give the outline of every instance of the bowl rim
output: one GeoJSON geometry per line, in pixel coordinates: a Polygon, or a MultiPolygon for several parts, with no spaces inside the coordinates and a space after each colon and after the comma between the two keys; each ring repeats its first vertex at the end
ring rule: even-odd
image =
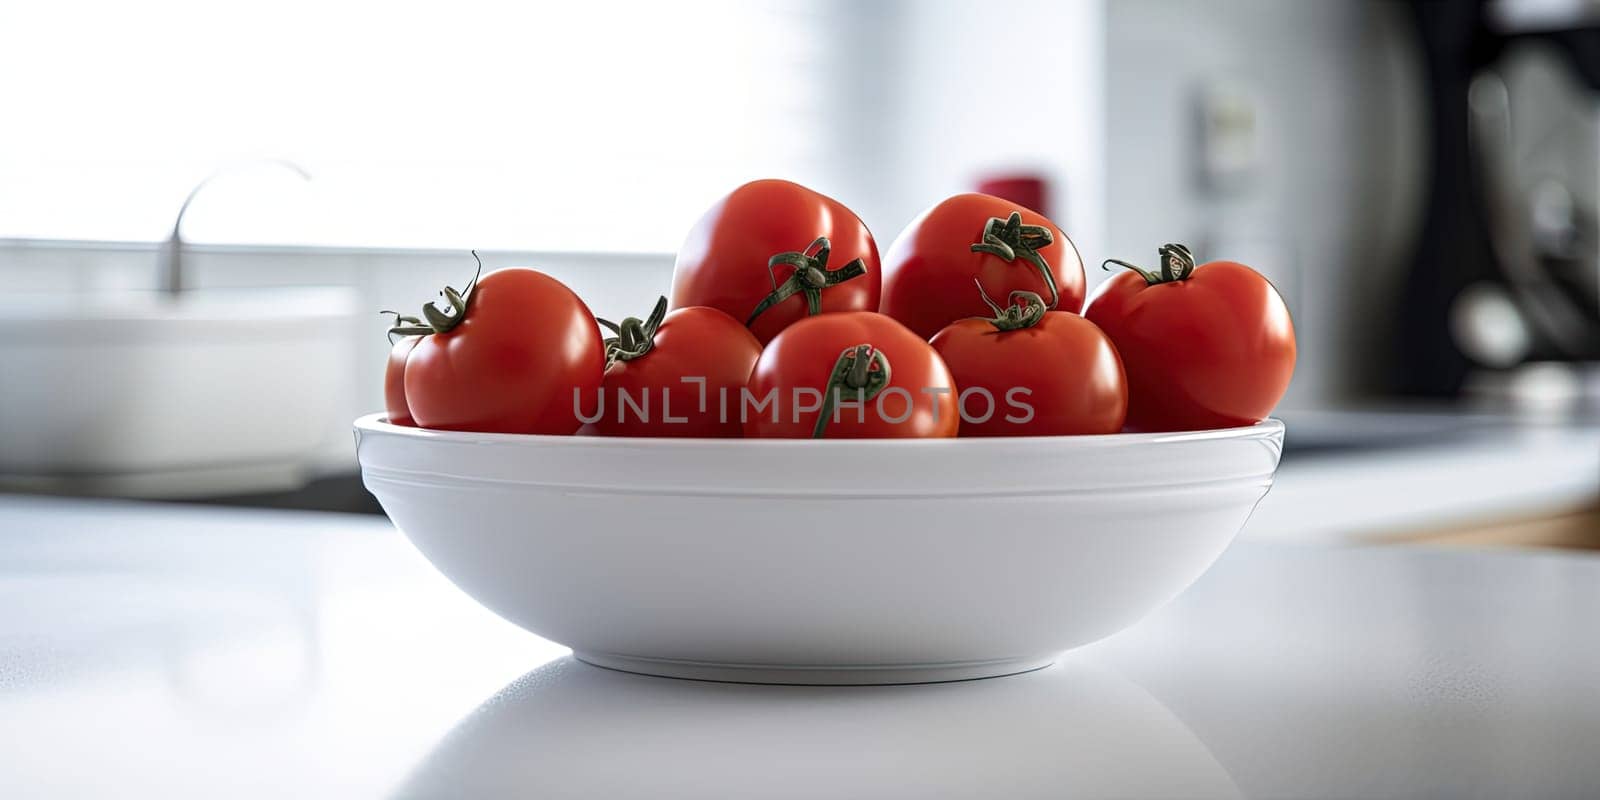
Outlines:
{"type": "Polygon", "coordinates": [[[1271,417],[1247,426],[1189,431],[998,437],[809,439],[771,438],[620,437],[565,435],[493,433],[441,430],[399,425],[388,422],[386,412],[373,412],[357,418],[353,425],[358,434],[371,433],[417,440],[485,445],[566,446],[600,449],[741,449],[828,448],[836,450],[961,448],[971,450],[1072,445],[1090,448],[1099,448],[1188,443],[1192,442],[1275,437],[1283,434],[1286,426],[1279,418],[1271,417]]]}

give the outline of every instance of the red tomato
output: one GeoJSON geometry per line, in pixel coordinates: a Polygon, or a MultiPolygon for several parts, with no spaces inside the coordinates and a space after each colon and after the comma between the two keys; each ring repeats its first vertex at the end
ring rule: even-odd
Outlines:
{"type": "Polygon", "coordinates": [[[742,437],[742,424],[734,408],[761,352],[761,344],[739,321],[714,308],[689,306],[666,314],[667,299],[663,296],[648,320],[625,319],[621,325],[600,321],[617,332],[617,337],[606,340],[611,364],[605,372],[594,428],[599,435],[616,436],[703,437],[742,437]]]}
{"type": "Polygon", "coordinates": [[[417,336],[405,336],[393,343],[386,368],[384,390],[387,419],[392,424],[411,426],[415,425],[406,400],[403,380],[406,361],[413,348],[421,338],[417,336]]]}
{"type": "Polygon", "coordinates": [[[1084,315],[1107,333],[1120,353],[1129,383],[1128,429],[1149,431],[1195,430],[1250,425],[1267,417],[1289,386],[1296,356],[1296,343],[1289,311],[1274,287],[1262,275],[1239,263],[1218,260],[1196,267],[1188,249],[1179,244],[1161,247],[1162,268],[1158,274],[1115,260],[1107,260],[1133,270],[1115,276],[1102,285],[1084,315]]]}
{"type": "Polygon", "coordinates": [[[745,323],[764,345],[788,325],[808,316],[826,312],[877,309],[880,289],[879,254],[870,232],[855,214],[839,202],[799,185],[781,180],[760,180],[743,185],[712,207],[696,224],[677,254],[671,297],[672,307],[709,306],[745,323]]]}
{"type": "Polygon", "coordinates": [[[959,424],[953,380],[945,364],[929,344],[891,318],[870,311],[819,315],[796,323],[777,336],[760,356],[743,397],[745,436],[779,438],[878,438],[954,437],[959,424]],[[770,398],[771,406],[759,407],[770,398]]]}
{"type": "Polygon", "coordinates": [[[985,316],[988,309],[972,288],[975,278],[990,296],[1007,296],[1014,291],[1031,291],[1041,296],[1052,309],[1078,313],[1086,290],[1082,260],[1071,240],[1044,216],[1000,198],[979,194],[962,194],[941,201],[912,222],[893,243],[885,258],[883,297],[879,310],[901,322],[924,338],[930,338],[955,320],[985,316]]]}
{"type": "Polygon", "coordinates": [[[966,319],[952,323],[936,335],[930,343],[945,361],[961,390],[958,403],[963,413],[960,436],[1111,434],[1122,429],[1129,399],[1122,364],[1109,338],[1093,323],[1078,315],[1060,311],[1045,311],[1043,299],[1031,292],[1013,292],[1013,304],[1002,310],[996,305],[993,319],[966,319]]]}
{"type": "Polygon", "coordinates": [[[599,329],[585,304],[569,288],[547,275],[524,267],[494,271],[471,285],[464,295],[446,287],[447,312],[432,304],[424,308],[426,323],[407,317],[391,333],[424,334],[406,359],[403,380],[405,400],[417,425],[427,428],[506,433],[572,434],[580,427],[575,397],[594,398],[606,363],[599,329]]]}

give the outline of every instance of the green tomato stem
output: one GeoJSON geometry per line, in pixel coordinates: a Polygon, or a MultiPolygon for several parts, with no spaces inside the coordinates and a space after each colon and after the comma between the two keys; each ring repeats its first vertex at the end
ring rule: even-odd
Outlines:
{"type": "Polygon", "coordinates": [[[1030,327],[1042,320],[1048,309],[1042,298],[1037,293],[1023,290],[1013,290],[1008,296],[1008,305],[1002,308],[989,296],[978,279],[973,278],[982,299],[995,315],[989,318],[975,317],[990,323],[1000,331],[1010,331],[1030,327]]]}
{"type": "Polygon", "coordinates": [[[1055,308],[1059,302],[1059,293],[1052,269],[1038,250],[1055,242],[1053,234],[1047,226],[1022,224],[1020,212],[1014,211],[1006,219],[992,218],[988,220],[981,234],[981,240],[969,246],[971,251],[990,254],[1009,262],[1021,257],[1037,270],[1046,286],[1050,297],[1046,310],[1055,308]]]}
{"type": "Polygon", "coordinates": [[[828,237],[818,237],[805,250],[779,253],[770,258],[767,266],[773,289],[755,308],[746,320],[746,327],[750,326],[761,314],[797,293],[803,294],[806,300],[808,316],[821,314],[821,291],[865,274],[864,260],[857,258],[833,270],[826,269],[831,247],[828,237]],[[777,282],[775,270],[780,265],[791,266],[795,271],[781,284],[777,282]]]}
{"type": "Polygon", "coordinates": [[[1154,271],[1117,259],[1106,259],[1102,264],[1102,269],[1110,269],[1107,265],[1112,264],[1134,271],[1142,277],[1149,285],[1187,280],[1195,269],[1195,260],[1190,248],[1181,244],[1170,243],[1162,246],[1157,250],[1161,266],[1159,271],[1154,271]]]}
{"type": "Polygon", "coordinates": [[[421,318],[403,315],[393,311],[383,311],[379,314],[392,314],[395,318],[394,323],[386,332],[392,342],[395,336],[426,335],[446,332],[459,325],[466,315],[476,284],[481,276],[483,264],[476,251],[472,249],[471,254],[477,262],[477,270],[465,289],[459,292],[451,286],[446,286],[440,293],[444,306],[437,300],[424,304],[421,318]]]}
{"type": "Polygon", "coordinates": [[[891,368],[887,355],[866,342],[846,349],[836,361],[829,378],[823,389],[824,394],[822,406],[812,434],[813,439],[824,439],[826,427],[833,417],[836,396],[846,391],[855,395],[862,404],[872,399],[890,384],[891,368]]]}
{"type": "Polygon", "coordinates": [[[620,324],[597,318],[598,323],[618,335],[603,340],[606,357],[606,370],[618,362],[630,361],[642,357],[654,347],[654,338],[666,314],[668,302],[666,296],[660,296],[647,320],[627,316],[620,324]]]}

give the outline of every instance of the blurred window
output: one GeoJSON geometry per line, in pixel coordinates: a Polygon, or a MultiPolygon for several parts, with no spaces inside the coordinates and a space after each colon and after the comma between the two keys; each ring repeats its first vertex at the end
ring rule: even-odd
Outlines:
{"type": "Polygon", "coordinates": [[[220,167],[276,157],[302,164],[315,178],[306,185],[286,171],[244,169],[227,172],[195,204],[185,235],[199,241],[623,251],[675,249],[692,219],[728,188],[753,176],[782,175],[827,186],[843,114],[828,112],[829,81],[845,79],[829,66],[826,11],[802,2],[336,3],[299,0],[249,4],[158,0],[150,3],[54,1],[5,3],[0,13],[0,105],[9,110],[0,131],[0,237],[150,241],[163,239],[188,188],[220,167]]]}

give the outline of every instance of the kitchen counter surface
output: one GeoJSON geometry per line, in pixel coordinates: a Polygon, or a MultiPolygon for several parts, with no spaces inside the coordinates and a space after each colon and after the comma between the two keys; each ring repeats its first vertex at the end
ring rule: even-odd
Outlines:
{"type": "Polygon", "coordinates": [[[1328,549],[1243,541],[1177,602],[1129,630],[1027,675],[951,684],[865,688],[726,685],[625,675],[576,663],[558,646],[521,632],[479,608],[432,571],[381,517],[0,497],[0,757],[0,797],[186,796],[891,797],[1575,797],[1600,795],[1600,636],[1600,557],[1554,552],[1458,552],[1406,547],[1328,549]]]}
{"type": "Polygon", "coordinates": [[[1523,424],[1507,418],[1451,414],[1333,412],[1284,414],[1288,442],[1272,491],[1262,501],[1244,535],[1246,539],[1311,544],[1356,544],[1401,540],[1460,527],[1566,513],[1600,504],[1600,424],[1523,424]],[[1317,446],[1345,438],[1357,441],[1358,447],[1317,446]]]}

